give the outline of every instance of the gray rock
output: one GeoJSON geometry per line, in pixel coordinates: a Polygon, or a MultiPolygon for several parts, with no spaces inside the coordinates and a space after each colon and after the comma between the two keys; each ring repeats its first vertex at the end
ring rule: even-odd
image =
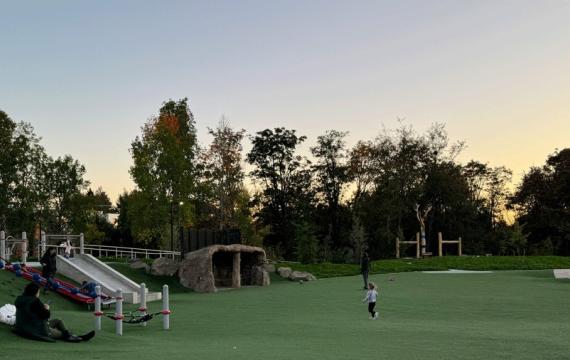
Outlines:
{"type": "Polygon", "coordinates": [[[263,265],[264,270],[269,273],[275,273],[276,271],[275,265],[271,263],[267,263],[263,265]]]}
{"type": "Polygon", "coordinates": [[[135,269],[144,269],[146,273],[147,272],[150,270],[150,266],[143,261],[139,259],[138,260],[131,263],[130,264],[130,268],[135,269]]]}
{"type": "Polygon", "coordinates": [[[162,257],[153,261],[152,265],[150,269],[150,274],[158,276],[174,276],[178,271],[181,264],[177,261],[166,257],[162,257]]]}
{"type": "Polygon", "coordinates": [[[253,266],[252,269],[252,275],[253,281],[255,284],[259,284],[261,286],[269,286],[270,284],[270,279],[269,272],[267,272],[264,268],[264,266],[253,266]]]}
{"type": "Polygon", "coordinates": [[[281,267],[277,269],[277,272],[281,277],[289,279],[290,276],[292,272],[292,269],[288,267],[281,267]]]}
{"type": "Polygon", "coordinates": [[[297,281],[301,280],[306,281],[314,281],[318,279],[313,275],[311,273],[298,271],[292,271],[288,278],[293,281],[297,281]]]}

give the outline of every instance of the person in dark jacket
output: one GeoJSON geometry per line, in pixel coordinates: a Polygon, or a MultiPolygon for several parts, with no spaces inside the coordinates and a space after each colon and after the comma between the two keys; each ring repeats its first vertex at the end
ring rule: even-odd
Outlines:
{"type": "Polygon", "coordinates": [[[42,268],[42,276],[46,279],[46,283],[44,289],[44,295],[51,286],[52,282],[57,270],[56,259],[56,252],[54,248],[50,248],[42,257],[40,261],[42,268]]]}
{"type": "Polygon", "coordinates": [[[364,290],[368,290],[368,276],[370,268],[370,263],[368,255],[366,252],[364,252],[361,259],[361,273],[363,277],[364,283],[364,290]]]}
{"type": "Polygon", "coordinates": [[[29,283],[25,288],[23,294],[17,297],[15,302],[16,310],[16,322],[14,331],[19,335],[32,339],[52,342],[58,339],[71,342],[89,341],[95,334],[94,330],[82,336],[78,336],[72,335],[66,327],[62,320],[56,319],[50,319],[51,314],[49,305],[42,303],[39,298],[40,288],[36,283],[29,283]]]}

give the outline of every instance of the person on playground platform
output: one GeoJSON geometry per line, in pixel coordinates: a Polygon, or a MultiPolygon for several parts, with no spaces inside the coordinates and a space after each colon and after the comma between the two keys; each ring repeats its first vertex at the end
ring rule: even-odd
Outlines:
{"type": "Polygon", "coordinates": [[[40,287],[35,283],[29,283],[25,288],[23,294],[17,297],[15,302],[16,310],[16,320],[14,332],[19,335],[36,340],[40,340],[52,342],[58,339],[70,342],[74,342],[89,341],[96,333],[93,331],[81,336],[72,335],[66,327],[62,320],[56,319],[50,319],[51,314],[49,305],[42,303],[39,298],[40,292],[40,287]]]}

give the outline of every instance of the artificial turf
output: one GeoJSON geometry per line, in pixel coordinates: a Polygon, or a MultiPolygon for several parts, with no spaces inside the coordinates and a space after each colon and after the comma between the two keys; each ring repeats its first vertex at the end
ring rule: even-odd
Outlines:
{"type": "MultiPolygon", "coordinates": [[[[361,278],[356,276],[324,279],[302,284],[282,281],[276,282],[267,288],[247,288],[208,294],[175,291],[171,295],[171,330],[163,332],[161,318],[151,321],[147,327],[125,325],[123,337],[115,337],[112,320],[105,320],[103,330],[89,343],[72,344],[59,342],[54,344],[35,342],[16,337],[6,325],[0,325],[0,359],[26,359],[179,359],[480,359],[570,359],[570,282],[555,280],[551,271],[538,271],[501,271],[488,274],[441,274],[407,273],[374,275],[370,278],[380,286],[378,309],[381,317],[376,321],[368,319],[366,305],[360,302],[363,296],[361,278]]],[[[94,322],[90,313],[54,294],[47,296],[56,299],[52,304],[53,316],[63,319],[77,333],[89,330],[94,322]]],[[[5,271],[0,271],[0,305],[11,301],[26,282],[5,271]]],[[[160,303],[151,303],[151,310],[159,310],[160,303]]]]}

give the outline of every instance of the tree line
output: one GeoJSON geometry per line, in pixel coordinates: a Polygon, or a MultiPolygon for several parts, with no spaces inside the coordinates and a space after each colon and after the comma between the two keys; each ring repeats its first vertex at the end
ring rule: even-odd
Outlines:
{"type": "Polygon", "coordinates": [[[0,227],[12,232],[37,230],[39,224],[46,231],[60,233],[84,232],[88,241],[116,245],[169,248],[171,236],[177,239],[179,228],[240,229],[244,243],[264,246],[273,256],[303,262],[354,262],[366,251],[375,259],[395,256],[395,237],[405,240],[414,239],[422,222],[428,242],[428,250],[436,252],[438,231],[450,240],[462,236],[464,254],[546,254],[570,255],[570,149],[557,150],[547,158],[544,167],[532,167],[512,189],[512,172],[504,166],[494,167],[474,159],[462,165],[457,159],[466,144],[450,141],[443,124],[435,124],[424,133],[418,133],[410,126],[402,125],[396,129],[383,131],[373,139],[360,141],[350,148],[346,143],[347,132],[329,130],[318,136],[308,155],[301,153],[298,147],[308,139],[293,129],[281,128],[266,129],[247,136],[243,129],[235,129],[223,118],[215,129],[207,129],[212,141],[204,147],[198,143],[195,120],[186,99],[164,102],[157,115],[150,118],[132,142],[130,150],[133,162],[129,172],[136,185],[134,190],[122,193],[114,205],[102,189],[92,190],[84,178],[85,167],[68,155],[54,159],[47,154],[30,124],[12,121],[5,112],[0,112],[0,227]],[[248,138],[252,149],[245,155],[242,144],[248,138]],[[113,224],[107,215],[111,212],[118,214],[113,224]]]}

